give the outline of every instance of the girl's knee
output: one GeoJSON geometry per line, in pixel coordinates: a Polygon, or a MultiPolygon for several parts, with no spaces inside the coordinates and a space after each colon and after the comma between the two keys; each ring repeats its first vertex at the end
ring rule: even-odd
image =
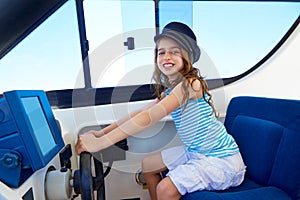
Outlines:
{"type": "Polygon", "coordinates": [[[179,199],[181,196],[177,189],[168,176],[167,178],[165,178],[161,181],[159,183],[156,188],[156,192],[158,200],[159,199],[179,199]]]}
{"type": "Polygon", "coordinates": [[[165,195],[166,192],[168,192],[168,185],[164,182],[162,181],[157,185],[156,190],[157,196],[161,196],[165,195]]]}

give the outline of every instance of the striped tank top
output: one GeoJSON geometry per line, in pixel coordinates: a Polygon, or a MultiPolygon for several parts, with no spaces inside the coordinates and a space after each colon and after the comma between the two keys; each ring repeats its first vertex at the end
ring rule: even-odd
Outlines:
{"type": "MultiPolygon", "coordinates": [[[[189,100],[186,107],[183,106],[179,107],[170,114],[175,124],[176,128],[181,140],[186,146],[188,151],[192,152],[196,152],[207,156],[224,157],[233,155],[239,151],[238,147],[233,137],[229,134],[227,132],[224,126],[214,115],[212,107],[202,98],[195,100],[189,100]]],[[[166,93],[168,95],[171,91],[169,88],[166,93]]]]}

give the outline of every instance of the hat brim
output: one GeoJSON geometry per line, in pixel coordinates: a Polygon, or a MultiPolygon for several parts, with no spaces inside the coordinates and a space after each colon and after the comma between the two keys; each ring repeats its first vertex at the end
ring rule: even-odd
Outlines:
{"type": "Polygon", "coordinates": [[[156,35],[154,38],[155,43],[157,43],[158,40],[162,38],[168,38],[173,40],[177,43],[183,48],[187,50],[187,51],[191,53],[191,49],[178,38],[178,36],[175,36],[171,34],[167,33],[163,33],[156,35]]]}

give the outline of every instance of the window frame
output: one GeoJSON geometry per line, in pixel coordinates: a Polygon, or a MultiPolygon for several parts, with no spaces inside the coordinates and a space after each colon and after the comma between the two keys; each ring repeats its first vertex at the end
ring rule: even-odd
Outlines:
{"type": "MultiPolygon", "coordinates": [[[[80,35],[80,41],[82,56],[84,79],[85,87],[80,89],[70,89],[46,91],[47,96],[51,106],[58,108],[71,108],[80,107],[101,105],[126,102],[130,102],[148,100],[155,98],[154,91],[154,86],[151,84],[112,87],[100,88],[93,88],[91,79],[88,54],[89,54],[89,46],[88,39],[86,35],[86,31],[83,4],[83,0],[76,0],[76,4],[78,24],[80,35]],[[117,100],[111,100],[114,94],[118,94],[117,100]],[[128,93],[133,95],[128,99],[128,93]]],[[[210,89],[216,89],[232,83],[241,79],[256,70],[272,56],[285,42],[300,23],[300,15],[291,27],[279,42],[266,56],[250,69],[236,76],[228,78],[208,79],[207,82],[210,89]]],[[[47,10],[34,23],[19,35],[18,39],[15,39],[5,50],[0,52],[0,60],[8,52],[12,49],[23,39],[27,36],[37,27],[64,4],[68,0],[56,0],[55,5],[48,5],[47,10]]],[[[157,28],[159,27],[158,16],[158,0],[156,0],[156,20],[155,24],[157,28]]],[[[288,1],[291,2],[300,2],[300,1],[288,1]]]]}

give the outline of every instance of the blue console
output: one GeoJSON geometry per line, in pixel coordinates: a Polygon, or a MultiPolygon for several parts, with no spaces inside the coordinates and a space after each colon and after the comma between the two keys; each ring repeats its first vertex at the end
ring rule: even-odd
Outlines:
{"type": "Polygon", "coordinates": [[[3,96],[0,100],[0,181],[6,184],[10,187],[18,187],[32,175],[37,170],[47,165],[60,150],[64,147],[64,143],[62,137],[46,95],[44,91],[40,90],[19,90],[15,91],[4,92],[3,96]]]}

